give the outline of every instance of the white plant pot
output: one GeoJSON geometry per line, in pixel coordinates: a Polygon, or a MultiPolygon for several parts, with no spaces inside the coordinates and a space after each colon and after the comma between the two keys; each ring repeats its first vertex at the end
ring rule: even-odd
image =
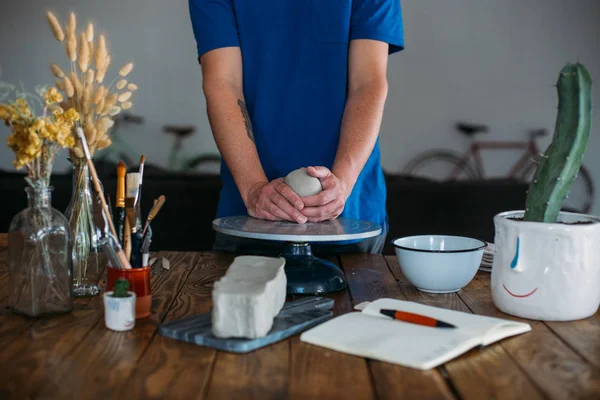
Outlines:
{"type": "Polygon", "coordinates": [[[586,318],[595,314],[600,305],[600,218],[590,215],[561,212],[557,223],[546,223],[512,220],[523,216],[523,210],[500,213],[494,217],[495,231],[495,251],[491,277],[491,288],[494,304],[503,312],[522,318],[551,321],[566,321],[586,318]],[[559,222],[592,222],[587,224],[567,224],[559,222]]]}
{"type": "Polygon", "coordinates": [[[135,324],[136,314],[135,310],[136,296],[134,292],[128,291],[129,297],[113,297],[113,291],[109,291],[104,294],[105,323],[107,328],[116,331],[127,331],[133,329],[135,324]]]}

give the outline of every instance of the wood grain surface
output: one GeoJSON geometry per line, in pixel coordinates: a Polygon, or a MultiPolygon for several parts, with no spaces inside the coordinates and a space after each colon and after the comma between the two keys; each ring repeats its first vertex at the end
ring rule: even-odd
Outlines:
{"type": "Polygon", "coordinates": [[[76,393],[78,398],[113,398],[121,393],[117,389],[124,384],[156,332],[158,325],[163,319],[197,259],[197,255],[193,253],[167,253],[173,269],[169,273],[153,274],[151,278],[152,292],[152,308],[150,317],[136,320],[135,330],[126,332],[115,332],[107,329],[103,321],[95,325],[71,354],[56,368],[57,372],[50,377],[41,391],[55,393],[59,397],[66,398],[76,393]],[[70,385],[63,385],[68,381],[70,385]]]}
{"type": "MultiPolygon", "coordinates": [[[[455,398],[450,387],[445,381],[438,370],[431,370],[424,374],[418,370],[375,360],[368,360],[377,396],[384,399],[407,398],[423,398],[430,399],[443,398],[448,399],[455,398]]],[[[383,257],[374,257],[367,255],[342,256],[342,265],[348,279],[353,306],[365,301],[371,301],[381,298],[393,298],[403,300],[408,300],[399,289],[397,282],[383,257]]]]}
{"type": "MultiPolygon", "coordinates": [[[[291,346],[291,365],[289,383],[289,399],[296,399],[367,399],[374,399],[375,395],[372,385],[367,361],[362,358],[317,347],[300,341],[298,334],[290,338],[291,346]]],[[[334,300],[334,316],[352,311],[352,306],[347,289],[334,293],[324,295],[334,300]]],[[[339,265],[339,260],[330,258],[327,260],[339,265]]]]}
{"type": "MultiPolygon", "coordinates": [[[[170,269],[152,268],[153,305],[151,317],[136,321],[135,329],[128,332],[113,332],[105,328],[102,296],[75,300],[73,313],[50,318],[30,319],[12,314],[6,307],[8,284],[6,253],[0,252],[0,366],[0,398],[163,399],[306,399],[511,399],[515,398],[600,399],[600,314],[580,321],[550,322],[527,321],[533,328],[532,332],[506,339],[481,349],[474,349],[440,367],[423,371],[349,355],[300,342],[298,335],[247,354],[227,353],[157,335],[159,323],[210,311],[212,307],[211,293],[214,281],[223,275],[233,259],[233,255],[216,253],[158,253],[171,261],[170,269]]],[[[352,312],[355,304],[384,297],[413,301],[438,307],[509,319],[522,320],[499,312],[491,300],[489,274],[482,272],[459,293],[438,295],[419,292],[403,276],[395,258],[372,255],[343,255],[337,262],[345,271],[350,286],[345,290],[323,295],[335,300],[334,315],[352,312]]],[[[104,290],[106,275],[102,268],[98,281],[104,290]]]]}
{"type": "MultiPolygon", "coordinates": [[[[529,399],[535,399],[542,398],[536,387],[522,372],[517,364],[510,356],[497,342],[483,349],[472,349],[461,357],[451,360],[442,367],[461,398],[468,399],[480,399],[484,398],[505,399],[517,398],[524,396],[529,399]],[[484,385],[478,384],[483,380],[488,380],[490,384],[484,385]]],[[[424,293],[418,290],[407,279],[401,271],[396,256],[385,256],[386,260],[398,281],[399,285],[407,300],[437,307],[471,313],[471,311],[457,293],[441,294],[424,293]]]]}
{"type": "Polygon", "coordinates": [[[490,293],[490,274],[479,273],[469,285],[462,289],[459,295],[467,305],[474,313],[495,317],[520,321],[529,323],[532,328],[531,332],[502,340],[498,344],[503,347],[517,363],[522,370],[548,398],[556,399],[589,398],[599,398],[600,390],[600,371],[574,351],[542,322],[521,319],[501,312],[494,306],[490,293]]]}

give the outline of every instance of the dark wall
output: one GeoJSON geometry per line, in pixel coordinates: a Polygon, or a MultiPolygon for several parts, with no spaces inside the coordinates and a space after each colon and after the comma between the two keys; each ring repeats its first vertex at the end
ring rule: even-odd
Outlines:
{"type": "MultiPolygon", "coordinates": [[[[387,176],[388,195],[387,201],[390,229],[384,250],[385,254],[394,254],[390,240],[399,236],[434,233],[465,235],[489,241],[494,241],[493,215],[503,211],[524,208],[526,185],[504,180],[454,183],[434,183],[405,178],[400,176],[387,176]]],[[[151,168],[147,168],[143,183],[142,209],[144,217],[153,205],[153,201],[161,195],[166,195],[166,203],[152,224],[153,232],[152,250],[206,251],[211,250],[214,234],[211,225],[215,215],[221,184],[218,176],[189,176],[160,173],[153,173],[151,168]]],[[[2,192],[0,199],[0,231],[7,232],[13,216],[26,206],[25,183],[21,174],[13,173],[0,173],[2,192]]],[[[61,212],[65,212],[71,196],[71,176],[55,174],[52,178],[53,192],[53,206],[61,212]]],[[[116,191],[116,174],[105,173],[100,166],[99,171],[105,190],[111,198],[113,205],[116,191]]]]}

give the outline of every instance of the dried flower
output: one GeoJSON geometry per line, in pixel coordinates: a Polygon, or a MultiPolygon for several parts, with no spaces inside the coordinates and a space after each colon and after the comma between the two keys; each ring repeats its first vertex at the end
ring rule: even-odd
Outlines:
{"type": "Polygon", "coordinates": [[[90,60],[89,48],[87,43],[85,34],[81,33],[80,37],[80,41],[79,54],[78,63],[79,67],[82,72],[86,72],[87,71],[90,60]]]}
{"type": "Polygon", "coordinates": [[[59,93],[57,88],[53,87],[50,88],[50,89],[46,91],[44,95],[45,103],[48,106],[55,103],[59,103],[63,101],[63,97],[61,93],[60,92],[59,93]]]}
{"type": "Polygon", "coordinates": [[[127,80],[123,79],[119,81],[118,81],[116,85],[117,89],[121,90],[122,89],[127,85],[127,80]]]}
{"type": "Polygon", "coordinates": [[[95,59],[95,68],[98,70],[104,66],[105,60],[107,56],[106,42],[105,38],[103,34],[101,34],[98,39],[98,46],[96,50],[95,59]]]}
{"type": "Polygon", "coordinates": [[[88,114],[90,110],[92,102],[93,86],[94,85],[86,84],[83,92],[82,99],[82,109],[84,114],[88,114]]]}
{"type": "Polygon", "coordinates": [[[57,65],[53,63],[51,65],[51,69],[54,75],[58,78],[63,78],[65,75],[61,68],[57,65]]]}
{"type": "Polygon", "coordinates": [[[92,42],[94,39],[94,27],[92,23],[89,23],[86,30],[86,38],[88,42],[92,42]]]}
{"type": "Polygon", "coordinates": [[[47,17],[52,30],[53,34],[56,39],[57,40],[61,42],[65,39],[65,35],[59,22],[52,12],[47,12],[47,17]]]}
{"type": "Polygon", "coordinates": [[[55,83],[56,83],[56,87],[60,90],[63,90],[64,92],[65,88],[64,81],[59,79],[57,79],[55,83]]]}
{"type": "Polygon", "coordinates": [[[69,59],[71,62],[75,62],[77,58],[77,41],[76,37],[74,33],[73,34],[69,33],[67,37],[67,55],[69,59]]]}
{"type": "Polygon", "coordinates": [[[70,98],[74,96],[74,88],[69,78],[65,76],[64,81],[65,89],[64,89],[67,96],[67,97],[71,97],[70,98]]]}
{"type": "Polygon", "coordinates": [[[103,109],[103,113],[106,113],[112,106],[116,105],[116,103],[118,99],[117,94],[113,93],[106,97],[105,104],[103,109]]]}
{"type": "Polygon", "coordinates": [[[71,72],[70,75],[70,79],[74,89],[75,94],[77,98],[81,98],[81,97],[83,93],[83,86],[78,76],[75,72],[71,72]]]}
{"type": "Polygon", "coordinates": [[[118,114],[121,110],[121,108],[117,106],[113,106],[108,110],[108,114],[111,116],[114,116],[118,114]]]}
{"type": "Polygon", "coordinates": [[[132,103],[128,101],[126,102],[125,102],[121,104],[121,108],[124,110],[127,110],[131,108],[132,107],[132,103]]]}
{"type": "Polygon", "coordinates": [[[97,149],[100,150],[110,146],[112,143],[111,139],[107,137],[105,137],[97,141],[97,149]]]}
{"type": "Polygon", "coordinates": [[[98,86],[96,89],[93,99],[93,103],[97,105],[98,105],[101,99],[104,98],[104,90],[105,90],[104,86],[98,86]]]}
{"type": "Polygon", "coordinates": [[[128,91],[123,93],[118,96],[118,101],[122,103],[123,102],[127,101],[131,98],[132,94],[133,93],[128,91]]]}
{"type": "Polygon", "coordinates": [[[88,69],[86,73],[85,74],[85,83],[89,85],[93,85],[95,76],[95,73],[93,69],[88,69]]]}
{"type": "Polygon", "coordinates": [[[131,91],[135,91],[139,88],[138,87],[136,84],[130,83],[127,86],[127,88],[131,91]]]}
{"type": "Polygon", "coordinates": [[[76,17],[74,13],[75,12],[71,12],[69,16],[69,18],[67,26],[67,34],[73,34],[74,36],[76,29],[76,17]]]}
{"type": "Polygon", "coordinates": [[[133,68],[133,63],[130,62],[130,63],[125,64],[119,71],[119,75],[124,77],[128,75],[132,70],[133,68]]]}

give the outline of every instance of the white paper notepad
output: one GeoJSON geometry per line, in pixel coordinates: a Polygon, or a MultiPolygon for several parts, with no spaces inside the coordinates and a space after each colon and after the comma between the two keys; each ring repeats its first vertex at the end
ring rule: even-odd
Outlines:
{"type": "Polygon", "coordinates": [[[478,346],[485,346],[504,338],[528,332],[532,329],[529,324],[439,308],[406,301],[391,299],[380,299],[370,303],[362,303],[355,308],[363,311],[344,314],[304,332],[299,339],[304,342],[349,354],[392,363],[418,369],[425,370],[438,366],[478,346]],[[428,327],[391,319],[378,311],[382,309],[392,309],[425,315],[458,326],[454,329],[428,327]]]}

